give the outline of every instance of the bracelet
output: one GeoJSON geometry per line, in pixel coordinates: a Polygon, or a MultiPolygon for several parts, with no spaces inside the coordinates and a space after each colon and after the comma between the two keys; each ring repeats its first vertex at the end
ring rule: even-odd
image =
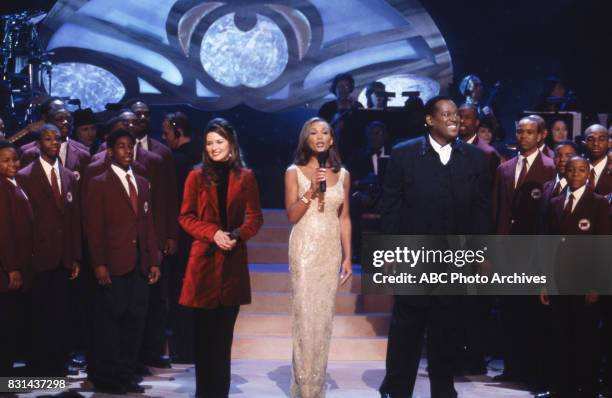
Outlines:
{"type": "Polygon", "coordinates": [[[307,205],[310,205],[311,201],[311,199],[308,199],[305,195],[301,197],[300,200],[307,205]]]}

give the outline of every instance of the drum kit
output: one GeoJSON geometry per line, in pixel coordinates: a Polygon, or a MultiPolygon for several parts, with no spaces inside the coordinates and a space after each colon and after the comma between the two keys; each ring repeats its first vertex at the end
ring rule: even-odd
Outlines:
{"type": "Polygon", "coordinates": [[[49,58],[52,53],[44,51],[38,32],[38,26],[48,14],[42,11],[26,12],[0,16],[0,113],[12,119],[22,126],[26,125],[33,121],[34,111],[37,105],[45,101],[51,91],[52,68],[53,66],[49,58]]]}

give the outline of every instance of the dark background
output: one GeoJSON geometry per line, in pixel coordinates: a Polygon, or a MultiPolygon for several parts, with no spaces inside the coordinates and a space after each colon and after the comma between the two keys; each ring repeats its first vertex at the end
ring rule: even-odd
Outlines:
{"type": "MultiPolygon", "coordinates": [[[[612,112],[612,66],[609,61],[612,41],[610,23],[612,6],[605,1],[587,0],[470,0],[466,1],[420,0],[437,24],[446,41],[452,57],[456,84],[467,74],[477,74],[487,86],[499,80],[503,85],[498,97],[499,114],[508,132],[508,140],[512,141],[513,121],[522,110],[534,107],[544,77],[555,75],[563,79],[567,87],[576,93],[581,109],[586,112],[612,112]]],[[[275,113],[265,113],[243,106],[217,113],[199,111],[186,107],[154,108],[153,127],[158,130],[164,113],[180,109],[190,116],[197,133],[213,115],[227,117],[237,129],[241,146],[248,164],[257,174],[262,194],[262,204],[266,207],[283,207],[283,176],[285,168],[290,164],[300,127],[307,118],[316,114],[316,109],[301,108],[275,113]]],[[[12,1],[1,1],[0,14],[27,10],[50,9],[55,1],[12,1]]],[[[457,90],[453,86],[450,91],[455,94],[457,90]]]]}

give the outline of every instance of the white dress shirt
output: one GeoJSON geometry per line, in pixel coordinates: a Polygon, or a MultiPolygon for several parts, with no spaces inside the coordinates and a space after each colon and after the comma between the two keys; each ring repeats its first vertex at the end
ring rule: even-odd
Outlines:
{"type": "Polygon", "coordinates": [[[602,173],[603,173],[607,163],[607,161],[605,158],[599,162],[596,166],[590,165],[590,170],[595,170],[595,180],[593,186],[596,186],[602,173]]]}
{"type": "Polygon", "coordinates": [[[375,176],[379,174],[378,167],[378,159],[387,158],[389,158],[389,155],[386,155],[384,146],[380,149],[380,154],[376,153],[373,154],[371,160],[372,158],[372,163],[375,176]]]}
{"type": "Polygon", "coordinates": [[[446,165],[450,160],[451,155],[452,151],[452,147],[451,142],[443,146],[433,139],[431,135],[428,135],[430,144],[434,150],[438,153],[440,160],[443,165],[446,165]]]}
{"type": "Polygon", "coordinates": [[[553,189],[558,183],[560,187],[559,192],[560,192],[564,189],[567,184],[567,181],[565,177],[561,178],[560,179],[558,173],[556,176],[555,184],[553,185],[553,189]]]}
{"type": "Polygon", "coordinates": [[[585,190],[586,186],[587,185],[583,185],[583,186],[577,189],[573,192],[572,192],[568,189],[566,196],[566,200],[565,198],[563,209],[564,207],[564,210],[569,200],[569,196],[573,194],[574,198],[572,206],[571,212],[573,212],[585,190]]]}
{"type": "Polygon", "coordinates": [[[471,138],[466,141],[465,142],[469,144],[473,144],[474,140],[475,141],[477,134],[474,134],[471,138]]]}
{"type": "Polygon", "coordinates": [[[137,152],[140,146],[142,149],[149,150],[148,145],[148,135],[144,135],[141,139],[136,138],[135,140],[134,151],[134,159],[136,159],[137,152]]]}
{"type": "Polygon", "coordinates": [[[119,178],[128,196],[130,195],[130,192],[127,177],[125,177],[129,175],[132,183],[135,188],[137,195],[138,193],[138,188],[135,177],[131,168],[131,167],[126,171],[112,163],[111,168],[113,171],[119,178]]]}
{"type": "Polygon", "coordinates": [[[17,187],[17,183],[15,179],[16,178],[10,178],[6,177],[8,181],[12,183],[15,187],[17,187]]]}
{"type": "MultiPolygon", "coordinates": [[[[525,157],[524,156],[519,154],[519,158],[516,165],[515,172],[515,187],[517,185],[525,157]]],[[[529,172],[529,170],[539,153],[539,151],[534,151],[531,155],[527,156],[527,172],[529,172]]]]}
{"type": "Polygon", "coordinates": [[[50,164],[41,157],[40,156],[39,161],[41,164],[46,176],[51,187],[52,185],[52,176],[51,174],[52,170],[55,170],[57,185],[58,185],[60,194],[62,193],[61,182],[61,180],[59,168],[59,161],[56,159],[55,163],[52,165],[50,164]]]}

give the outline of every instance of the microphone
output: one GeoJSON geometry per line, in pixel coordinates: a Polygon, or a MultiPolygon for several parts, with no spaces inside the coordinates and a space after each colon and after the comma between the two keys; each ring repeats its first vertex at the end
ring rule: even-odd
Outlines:
{"type": "MultiPolygon", "coordinates": [[[[324,151],[326,152],[321,152],[317,154],[318,164],[319,162],[319,168],[325,168],[329,155],[329,151],[324,151]]],[[[326,181],[322,181],[321,180],[319,189],[322,193],[326,192],[326,181]]]]}

